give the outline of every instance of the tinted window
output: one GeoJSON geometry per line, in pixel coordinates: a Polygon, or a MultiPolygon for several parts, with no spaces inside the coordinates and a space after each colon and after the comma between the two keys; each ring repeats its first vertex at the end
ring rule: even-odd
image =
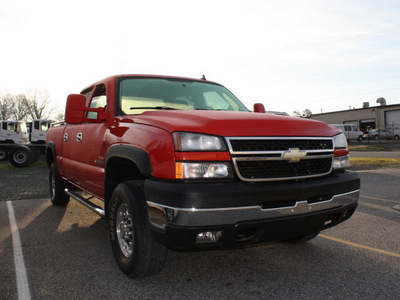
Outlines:
{"type": "MultiPolygon", "coordinates": [[[[104,85],[101,85],[97,86],[90,103],[89,107],[93,108],[106,107],[107,103],[106,94],[106,90],[104,85]]],[[[90,119],[97,119],[97,112],[88,112],[87,114],[87,118],[90,119]]]]}

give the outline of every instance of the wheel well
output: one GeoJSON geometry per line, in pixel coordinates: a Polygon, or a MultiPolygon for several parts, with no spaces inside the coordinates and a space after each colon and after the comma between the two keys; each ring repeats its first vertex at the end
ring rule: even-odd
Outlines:
{"type": "MultiPolygon", "coordinates": [[[[146,178],[140,171],[137,165],[132,161],[124,158],[116,157],[111,157],[107,162],[105,173],[105,203],[104,207],[106,211],[108,210],[108,204],[111,199],[112,194],[117,185],[122,182],[132,180],[143,180],[146,178]]],[[[107,216],[107,211],[105,215],[107,216]]]]}

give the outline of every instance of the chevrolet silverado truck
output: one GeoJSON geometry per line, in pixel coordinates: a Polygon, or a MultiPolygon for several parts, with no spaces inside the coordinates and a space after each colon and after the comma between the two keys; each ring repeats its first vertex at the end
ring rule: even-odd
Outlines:
{"type": "Polygon", "coordinates": [[[346,138],[340,130],[318,121],[268,114],[262,104],[254,104],[254,112],[250,111],[224,86],[207,80],[164,76],[136,75],[120,75],[106,78],[83,89],[80,94],[70,94],[67,99],[65,114],[65,125],[49,128],[46,143],[51,201],[55,206],[64,206],[73,198],[104,217],[107,222],[114,257],[120,269],[129,276],[136,277],[157,274],[164,267],[168,247],[187,250],[209,247],[233,247],[271,241],[307,241],[318,235],[320,231],[336,225],[350,218],[356,208],[359,198],[360,180],[357,173],[346,170],[349,166],[349,154],[346,138]]]}

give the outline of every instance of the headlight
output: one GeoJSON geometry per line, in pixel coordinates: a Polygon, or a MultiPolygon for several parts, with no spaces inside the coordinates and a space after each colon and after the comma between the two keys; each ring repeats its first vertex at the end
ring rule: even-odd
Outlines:
{"type": "Polygon", "coordinates": [[[222,138],[217,136],[203,134],[184,132],[174,132],[173,137],[175,145],[175,150],[184,151],[217,151],[226,150],[225,144],[222,138]]]}
{"type": "Polygon", "coordinates": [[[339,135],[334,136],[334,145],[335,149],[340,149],[347,148],[348,146],[347,140],[344,134],[343,133],[337,134],[339,135]]]}
{"type": "Polygon", "coordinates": [[[213,178],[217,179],[228,178],[232,178],[233,176],[232,170],[230,164],[231,163],[217,162],[189,162],[191,163],[183,162],[176,162],[176,179],[192,179],[213,178]]]}
{"type": "Polygon", "coordinates": [[[348,145],[347,140],[344,134],[340,133],[334,137],[334,150],[333,169],[336,170],[341,170],[349,167],[350,165],[349,160],[348,149],[348,145]]]}

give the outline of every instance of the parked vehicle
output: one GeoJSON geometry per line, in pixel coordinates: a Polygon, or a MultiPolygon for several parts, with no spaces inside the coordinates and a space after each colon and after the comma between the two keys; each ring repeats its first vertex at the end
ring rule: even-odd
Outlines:
{"type": "Polygon", "coordinates": [[[28,130],[30,135],[30,139],[31,143],[36,144],[45,144],[47,132],[53,122],[52,120],[44,119],[36,119],[26,125],[28,125],[28,130]]]}
{"type": "Polygon", "coordinates": [[[342,124],[329,124],[341,130],[345,135],[348,141],[353,140],[357,140],[358,142],[362,142],[363,138],[364,135],[362,131],[358,130],[358,127],[354,125],[342,124]]]}
{"type": "Polygon", "coordinates": [[[369,139],[378,140],[390,140],[394,138],[395,139],[399,139],[399,135],[394,135],[392,131],[391,130],[379,129],[374,129],[368,133],[368,137],[369,139]]]}
{"type": "Polygon", "coordinates": [[[42,146],[37,145],[33,145],[29,143],[29,135],[25,121],[8,121],[1,121],[0,128],[0,161],[3,161],[9,159],[10,163],[17,167],[25,167],[32,163],[36,162],[44,152],[45,148],[42,142],[42,146]]]}
{"type": "Polygon", "coordinates": [[[400,138],[400,129],[394,129],[393,132],[393,136],[394,140],[399,140],[400,138]]]}
{"type": "Polygon", "coordinates": [[[0,143],[19,144],[25,144],[29,142],[29,135],[27,129],[26,123],[24,121],[20,121],[4,120],[5,121],[1,121],[0,132],[0,143]]]}
{"type": "Polygon", "coordinates": [[[305,241],[314,238],[321,231],[347,220],[355,211],[359,197],[360,181],[357,173],[348,171],[349,153],[346,138],[340,130],[318,121],[266,114],[263,104],[254,104],[254,112],[250,112],[231,92],[221,85],[207,80],[162,76],[125,75],[109,77],[87,87],[79,94],[70,94],[67,99],[64,124],[50,128],[47,134],[46,147],[51,202],[58,206],[67,205],[71,197],[107,219],[113,254],[120,269],[129,276],[136,277],[158,273],[164,266],[168,247],[187,249],[240,246],[271,241],[305,241]]]}

